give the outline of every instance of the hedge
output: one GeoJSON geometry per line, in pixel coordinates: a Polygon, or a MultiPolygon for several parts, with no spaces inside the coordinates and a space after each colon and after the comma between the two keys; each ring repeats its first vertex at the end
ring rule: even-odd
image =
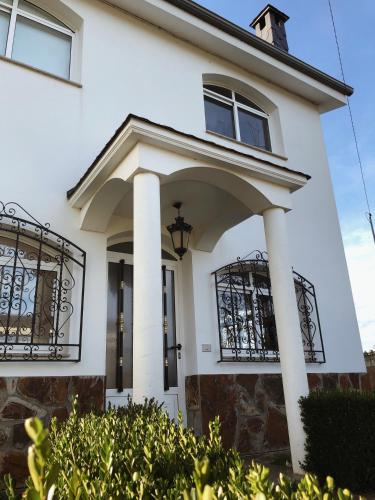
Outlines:
{"type": "MultiPolygon", "coordinates": [[[[250,467],[245,465],[235,450],[224,450],[220,436],[220,426],[218,420],[211,423],[209,437],[196,437],[191,430],[184,428],[181,419],[177,422],[171,421],[161,407],[152,401],[140,406],[132,403],[125,409],[111,409],[103,415],[91,414],[79,417],[76,407],[67,421],[59,425],[54,420],[49,433],[38,418],[28,419],[25,424],[26,430],[34,444],[29,448],[28,463],[30,474],[23,497],[29,500],[65,499],[69,500],[120,499],[173,499],[196,500],[272,499],[279,500],[297,499],[341,500],[353,498],[348,490],[336,490],[333,480],[329,477],[320,489],[317,477],[307,474],[298,484],[281,475],[276,483],[270,481],[268,469],[254,462],[250,467]]],[[[11,478],[7,476],[5,480],[8,500],[16,499],[11,478]]]]}
{"type": "Polygon", "coordinates": [[[330,390],[329,391],[312,391],[309,396],[301,399],[300,404],[306,437],[306,460],[303,465],[304,469],[316,474],[321,478],[332,474],[338,484],[344,484],[354,490],[361,491],[375,490],[375,392],[369,392],[330,390]]]}

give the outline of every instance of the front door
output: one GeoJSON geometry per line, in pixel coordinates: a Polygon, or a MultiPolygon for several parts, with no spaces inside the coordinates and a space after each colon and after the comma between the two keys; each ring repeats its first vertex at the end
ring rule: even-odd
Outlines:
{"type": "MultiPolygon", "coordinates": [[[[126,405],[128,398],[132,396],[133,378],[133,364],[137,362],[133,357],[133,262],[132,255],[124,254],[117,252],[108,252],[108,285],[106,371],[106,395],[107,405],[118,406],[126,405]]],[[[179,409],[183,410],[183,395],[180,388],[181,347],[177,322],[176,305],[176,296],[177,266],[174,262],[162,260],[162,269],[164,325],[161,325],[160,332],[164,346],[164,359],[160,360],[164,367],[164,382],[165,390],[163,403],[172,418],[176,417],[179,409]]]]}

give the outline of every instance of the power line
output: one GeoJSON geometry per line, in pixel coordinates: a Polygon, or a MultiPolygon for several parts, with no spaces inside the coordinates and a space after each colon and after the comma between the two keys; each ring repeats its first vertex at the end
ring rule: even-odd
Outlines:
{"type": "MultiPolygon", "coordinates": [[[[371,210],[369,200],[363,166],[359,149],[356,130],[355,126],[349,97],[347,97],[347,101],[350,118],[353,134],[355,145],[361,176],[366,203],[368,211],[367,216],[371,229],[373,237],[375,244],[375,233],[371,210]]],[[[346,86],[345,74],[344,73],[342,58],[339,44],[331,1],[332,0],[328,0],[332,23],[336,44],[342,77],[343,82],[346,86]]]]}

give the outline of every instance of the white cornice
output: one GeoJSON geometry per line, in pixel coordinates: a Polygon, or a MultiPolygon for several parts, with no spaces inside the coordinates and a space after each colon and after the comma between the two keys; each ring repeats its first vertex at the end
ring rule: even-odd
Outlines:
{"type": "Polygon", "coordinates": [[[264,180],[286,187],[292,192],[307,184],[308,177],[302,173],[291,170],[286,166],[286,161],[279,160],[278,164],[274,162],[271,154],[270,162],[254,155],[247,155],[211,142],[170,129],[136,117],[130,117],[109,144],[105,148],[76,186],[69,194],[69,205],[80,209],[104,181],[109,178],[112,173],[126,157],[136,144],[148,144],[165,151],[173,152],[195,161],[197,160],[213,166],[222,166],[251,175],[256,178],[264,180]]]}

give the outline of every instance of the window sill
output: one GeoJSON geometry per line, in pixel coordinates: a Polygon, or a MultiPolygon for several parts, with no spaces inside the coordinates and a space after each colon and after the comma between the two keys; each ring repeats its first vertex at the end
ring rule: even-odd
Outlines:
{"type": "Polygon", "coordinates": [[[219,133],[208,130],[206,130],[206,133],[213,136],[217,137],[238,145],[244,146],[251,149],[264,154],[269,155],[272,157],[280,159],[287,162],[288,158],[287,157],[255,146],[250,145],[246,143],[219,133]]]}
{"type": "Polygon", "coordinates": [[[0,346],[1,350],[0,355],[0,363],[15,362],[41,362],[45,361],[52,362],[76,362],[81,361],[73,356],[69,348],[76,348],[77,344],[66,345],[57,344],[58,347],[63,347],[65,351],[58,351],[56,357],[53,357],[53,350],[50,349],[57,346],[54,344],[34,344],[32,345],[28,343],[6,344],[0,342],[0,346]],[[5,359],[3,359],[5,349],[7,354],[11,356],[5,359]],[[30,349],[26,349],[30,347],[34,350],[30,354],[30,349]]]}
{"type": "Polygon", "coordinates": [[[64,83],[68,84],[77,88],[82,88],[82,84],[71,80],[66,79],[43,70],[27,64],[0,55],[0,60],[31,71],[45,76],[64,83]]]}

